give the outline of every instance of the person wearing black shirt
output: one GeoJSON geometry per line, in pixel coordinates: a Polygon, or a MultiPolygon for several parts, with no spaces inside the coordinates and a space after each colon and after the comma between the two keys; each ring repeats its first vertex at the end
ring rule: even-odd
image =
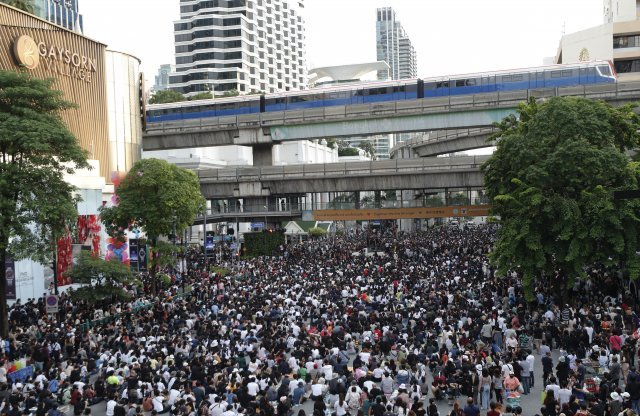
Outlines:
{"type": "Polygon", "coordinates": [[[426,412],[427,416],[438,416],[438,409],[434,398],[430,398],[429,401],[429,405],[426,412]]]}
{"type": "Polygon", "coordinates": [[[371,406],[369,414],[371,416],[383,416],[385,412],[385,407],[382,403],[382,401],[381,397],[377,397],[375,403],[371,406]]]}

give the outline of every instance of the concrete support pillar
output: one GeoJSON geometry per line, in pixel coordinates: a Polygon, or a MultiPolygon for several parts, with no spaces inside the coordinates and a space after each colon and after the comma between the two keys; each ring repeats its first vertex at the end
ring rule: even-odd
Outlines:
{"type": "Polygon", "coordinates": [[[273,145],[268,144],[266,145],[253,146],[253,166],[273,166],[273,145]]]}
{"type": "MultiPolygon", "coordinates": [[[[397,192],[398,198],[400,201],[401,207],[405,207],[405,205],[411,205],[404,202],[413,200],[414,190],[399,190],[395,192],[397,192]]],[[[400,219],[399,230],[407,232],[414,231],[415,221],[414,219],[400,219]]]]}

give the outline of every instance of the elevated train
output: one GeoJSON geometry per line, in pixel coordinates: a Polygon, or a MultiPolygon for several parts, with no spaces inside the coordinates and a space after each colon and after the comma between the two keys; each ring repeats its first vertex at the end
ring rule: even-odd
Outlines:
{"type": "Polygon", "coordinates": [[[424,79],[360,83],[290,92],[259,95],[252,95],[185,102],[149,105],[146,116],[148,129],[152,124],[184,120],[269,112],[392,101],[396,101],[519,90],[613,83],[618,80],[612,63],[608,61],[594,61],[585,63],[549,66],[424,79]]]}

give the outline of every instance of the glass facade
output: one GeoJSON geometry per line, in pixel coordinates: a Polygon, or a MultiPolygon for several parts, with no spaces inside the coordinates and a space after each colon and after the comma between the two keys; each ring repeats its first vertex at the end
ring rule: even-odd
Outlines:
{"type": "Polygon", "coordinates": [[[230,90],[236,90],[241,94],[253,91],[275,92],[302,89],[306,87],[305,41],[303,12],[304,0],[181,0],[180,20],[174,23],[175,54],[176,60],[175,74],[170,75],[170,89],[191,95],[204,91],[210,91],[221,95],[230,90]]]}
{"type": "Polygon", "coordinates": [[[79,0],[34,0],[34,12],[37,16],[70,30],[80,33],[83,33],[83,18],[81,14],[79,14],[78,3],[79,0]]]}
{"type": "Polygon", "coordinates": [[[377,60],[387,62],[390,67],[389,71],[379,71],[378,75],[378,79],[383,80],[390,78],[394,80],[400,79],[413,78],[417,78],[417,58],[415,49],[397,17],[395,11],[389,7],[377,9],[376,32],[376,46],[377,60]]]}

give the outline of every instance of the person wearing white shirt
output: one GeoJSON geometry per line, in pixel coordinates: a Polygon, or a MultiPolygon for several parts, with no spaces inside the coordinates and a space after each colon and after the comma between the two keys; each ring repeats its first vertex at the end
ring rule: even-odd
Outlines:
{"type": "Polygon", "coordinates": [[[167,405],[169,406],[173,406],[178,398],[180,397],[180,391],[179,391],[175,389],[171,389],[169,392],[169,396],[167,400],[167,405]]]}
{"type": "Polygon", "coordinates": [[[112,398],[107,402],[105,415],[108,416],[113,416],[114,414],[114,410],[117,404],[117,401],[114,399],[112,398]]]}
{"type": "Polygon", "coordinates": [[[251,398],[255,399],[260,390],[260,386],[259,385],[255,380],[256,379],[252,377],[247,385],[247,392],[250,397],[251,395],[251,398]]]}
{"type": "Polygon", "coordinates": [[[225,411],[226,411],[227,403],[226,401],[221,401],[221,397],[217,397],[215,403],[210,406],[209,409],[209,416],[222,416],[225,411]]]}
{"type": "Polygon", "coordinates": [[[561,387],[558,391],[557,399],[559,403],[560,407],[562,407],[565,403],[569,403],[570,398],[572,393],[571,394],[571,389],[567,388],[569,387],[563,386],[565,387],[561,387]]]}
{"type": "Polygon", "coordinates": [[[530,351],[525,360],[528,368],[524,368],[524,370],[529,372],[530,378],[529,377],[530,388],[534,387],[534,370],[535,358],[531,351],[530,351]]]}
{"type": "Polygon", "coordinates": [[[333,366],[331,365],[327,362],[321,369],[322,372],[324,376],[325,380],[331,380],[333,377],[333,366]]]}
{"type": "Polygon", "coordinates": [[[546,391],[552,391],[556,400],[558,400],[558,396],[560,388],[560,387],[556,382],[556,381],[555,377],[551,377],[549,383],[546,387],[546,391]]]}

